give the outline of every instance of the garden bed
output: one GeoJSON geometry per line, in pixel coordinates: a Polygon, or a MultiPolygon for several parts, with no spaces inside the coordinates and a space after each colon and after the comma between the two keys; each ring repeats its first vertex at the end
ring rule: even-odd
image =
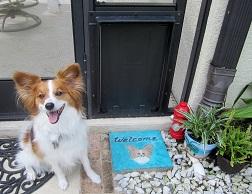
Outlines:
{"type": "Polygon", "coordinates": [[[184,144],[179,144],[166,133],[168,132],[162,132],[163,137],[172,158],[174,162],[174,166],[172,170],[161,172],[156,171],[154,172],[135,172],[123,174],[118,174],[114,175],[114,187],[115,193],[153,193],[151,194],[160,193],[166,194],[171,193],[179,193],[183,194],[190,193],[201,193],[208,194],[213,193],[217,194],[226,193],[252,193],[252,168],[251,164],[245,168],[239,173],[232,175],[226,174],[221,171],[219,167],[215,166],[215,161],[209,157],[200,161],[204,167],[206,172],[206,176],[202,176],[194,173],[192,163],[187,155],[184,144]]]}

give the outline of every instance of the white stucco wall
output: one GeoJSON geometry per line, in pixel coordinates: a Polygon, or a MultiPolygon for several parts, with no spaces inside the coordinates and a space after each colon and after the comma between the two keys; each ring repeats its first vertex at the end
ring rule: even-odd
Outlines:
{"type": "MultiPolygon", "coordinates": [[[[252,26],[250,26],[250,28],[240,57],[239,61],[237,65],[237,71],[233,82],[230,86],[227,93],[226,104],[226,106],[230,107],[233,103],[234,100],[239,93],[242,88],[247,84],[251,82],[252,82],[252,26]]],[[[246,97],[252,97],[252,90],[248,90],[244,95],[246,97]]]]}
{"type": "Polygon", "coordinates": [[[184,19],[180,43],[177,59],[173,82],[172,91],[176,100],[179,101],[181,96],[185,79],[188,65],[191,51],[193,43],[196,27],[200,10],[200,8],[202,0],[188,0],[187,3],[184,19]]]}
{"type": "Polygon", "coordinates": [[[207,75],[210,63],[213,57],[220,31],[223,21],[225,13],[228,0],[213,0],[211,6],[207,24],[205,34],[203,41],[201,50],[197,67],[194,79],[190,96],[188,101],[192,108],[196,108],[200,101],[201,101],[205,88],[207,79],[207,75]]]}

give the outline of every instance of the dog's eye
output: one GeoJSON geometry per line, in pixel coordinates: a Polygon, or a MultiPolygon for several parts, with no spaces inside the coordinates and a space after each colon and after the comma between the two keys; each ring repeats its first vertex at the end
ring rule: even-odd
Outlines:
{"type": "Polygon", "coordinates": [[[58,96],[60,96],[64,93],[61,91],[56,91],[55,95],[58,96]]]}
{"type": "Polygon", "coordinates": [[[41,95],[40,93],[38,97],[41,99],[42,99],[46,96],[45,95],[41,93],[41,95]]]}

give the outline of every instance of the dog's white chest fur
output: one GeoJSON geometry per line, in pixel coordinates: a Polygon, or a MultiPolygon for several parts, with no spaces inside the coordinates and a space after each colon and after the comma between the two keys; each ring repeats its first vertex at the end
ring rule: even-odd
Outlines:
{"type": "Polygon", "coordinates": [[[41,147],[40,148],[44,154],[44,160],[49,163],[53,162],[55,163],[59,163],[62,167],[67,168],[74,166],[78,159],[81,157],[80,154],[85,154],[87,145],[87,126],[85,120],[81,118],[79,114],[71,107],[67,107],[65,111],[61,114],[61,120],[55,124],[48,123],[48,119],[45,114],[41,114],[34,118],[34,122],[33,127],[35,135],[35,139],[41,147]]]}

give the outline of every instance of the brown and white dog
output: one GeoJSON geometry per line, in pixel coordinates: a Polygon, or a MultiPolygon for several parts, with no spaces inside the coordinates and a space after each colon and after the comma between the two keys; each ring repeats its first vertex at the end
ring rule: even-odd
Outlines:
{"type": "Polygon", "coordinates": [[[93,182],[97,183],[101,182],[100,176],[95,173],[90,166],[88,155],[88,150],[87,125],[83,116],[82,95],[84,88],[80,67],[78,64],[73,64],[58,72],[55,79],[52,80],[42,81],[39,76],[28,73],[20,72],[16,72],[13,77],[16,87],[19,99],[30,114],[32,122],[30,127],[22,132],[20,139],[20,146],[22,150],[16,155],[16,160],[20,167],[24,167],[26,170],[27,180],[34,180],[37,174],[49,170],[53,170],[58,180],[59,187],[64,190],[69,186],[64,171],[69,170],[79,162],[81,162],[88,176],[93,182]]]}

